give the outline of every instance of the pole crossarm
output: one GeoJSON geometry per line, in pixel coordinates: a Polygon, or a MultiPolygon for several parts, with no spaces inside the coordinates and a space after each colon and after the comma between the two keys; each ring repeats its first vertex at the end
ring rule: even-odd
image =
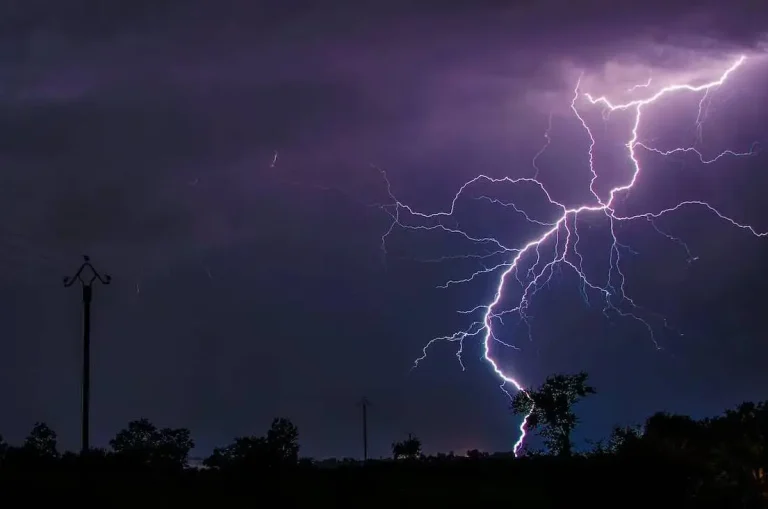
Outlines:
{"type": "Polygon", "coordinates": [[[87,255],[83,255],[84,261],[75,274],[71,277],[64,277],[63,282],[65,287],[71,287],[77,280],[84,286],[89,287],[96,281],[106,285],[110,284],[111,280],[111,276],[108,274],[101,275],[90,262],[90,257],[87,255]],[[89,272],[91,277],[86,276],[89,272]]]}

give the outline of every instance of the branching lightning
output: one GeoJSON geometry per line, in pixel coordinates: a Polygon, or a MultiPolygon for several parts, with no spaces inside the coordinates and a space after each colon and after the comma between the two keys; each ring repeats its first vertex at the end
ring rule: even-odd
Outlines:
{"type": "MultiPolygon", "coordinates": [[[[397,228],[412,230],[437,230],[458,236],[489,249],[483,254],[468,256],[485,259],[505,254],[506,260],[473,273],[464,279],[447,281],[442,287],[469,282],[484,274],[499,273],[498,281],[491,301],[459,313],[480,316],[466,328],[447,336],[434,338],[426,344],[414,367],[426,358],[429,347],[440,341],[455,342],[458,346],[456,354],[463,369],[462,354],[465,339],[482,337],[483,357],[500,379],[502,390],[511,397],[505,388],[509,385],[526,394],[522,383],[502,368],[492,351],[495,344],[517,349],[514,345],[499,338],[494,330],[509,315],[516,314],[531,334],[528,309],[535,294],[549,282],[556,270],[570,267],[578,277],[584,300],[591,293],[602,297],[604,315],[612,313],[638,322],[644,326],[657,346],[653,328],[639,307],[625,291],[625,277],[621,267],[621,253],[632,250],[618,240],[616,228],[619,223],[640,220],[648,221],[661,234],[684,247],[691,262],[696,259],[682,240],[666,233],[657,227],[655,219],[687,207],[702,207],[734,226],[756,236],[768,235],[728,217],[704,201],[684,201],[666,209],[634,215],[619,215],[616,210],[617,197],[627,193],[635,184],[641,173],[638,151],[651,151],[663,156],[684,153],[695,153],[703,164],[712,164],[726,156],[747,156],[755,154],[756,144],[746,152],[727,150],[712,158],[706,158],[696,147],[681,147],[670,150],[660,150],[640,140],[642,113],[662,97],[682,93],[702,94],[696,123],[699,142],[701,138],[701,125],[706,115],[706,105],[712,90],[723,85],[732,74],[744,64],[747,56],[741,56],[715,80],[701,85],[683,84],[670,85],[653,92],[651,79],[628,90],[632,95],[647,94],[645,98],[617,104],[604,96],[597,97],[580,91],[582,78],[577,81],[570,107],[589,138],[588,158],[591,175],[589,187],[592,197],[588,203],[571,208],[554,200],[539,178],[539,169],[535,162],[550,144],[551,116],[545,133],[546,145],[533,157],[534,177],[520,178],[494,178],[484,175],[478,175],[461,186],[455,195],[448,210],[430,213],[420,212],[395,198],[385,171],[381,170],[392,202],[381,207],[393,220],[381,240],[384,253],[388,236],[397,228]],[[530,215],[514,204],[487,196],[475,197],[513,210],[542,231],[538,236],[519,246],[507,246],[496,238],[473,236],[454,224],[448,226],[442,223],[453,216],[457,203],[470,187],[480,184],[505,183],[528,187],[559,211],[555,221],[545,221],[530,215]],[[632,170],[630,179],[601,195],[594,186],[598,178],[593,155],[596,140],[577,106],[580,99],[584,108],[602,107],[604,119],[614,112],[629,112],[633,121],[630,137],[625,144],[632,170]],[[589,214],[605,216],[612,238],[606,284],[599,284],[588,277],[583,268],[584,257],[579,249],[578,219],[589,214]],[[511,306],[507,304],[510,282],[519,284],[519,296],[511,306]]],[[[524,443],[529,414],[521,421],[519,438],[514,446],[514,453],[518,455],[524,443]]]]}

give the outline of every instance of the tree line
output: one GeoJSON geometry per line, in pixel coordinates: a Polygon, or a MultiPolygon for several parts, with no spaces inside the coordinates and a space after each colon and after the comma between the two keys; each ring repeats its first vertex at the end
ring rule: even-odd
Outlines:
{"type": "MultiPolygon", "coordinates": [[[[56,432],[43,422],[36,422],[29,434],[20,446],[9,446],[0,434],[0,470],[30,467],[36,469],[60,463],[66,464],[84,460],[90,463],[107,462],[118,464],[123,468],[162,471],[169,473],[189,468],[189,454],[196,445],[188,428],[158,428],[145,417],[131,422],[110,441],[108,449],[94,448],[84,455],[71,452],[60,453],[56,432]]],[[[229,445],[215,449],[203,462],[204,467],[222,470],[237,469],[247,469],[251,467],[270,468],[299,464],[299,429],[287,418],[275,418],[265,436],[252,436],[238,437],[229,445]]]]}
{"type": "MultiPolygon", "coordinates": [[[[423,455],[421,439],[411,434],[392,444],[392,459],[363,462],[351,460],[336,461],[334,471],[347,481],[359,484],[372,477],[397,478],[401,490],[429,491],[429,482],[410,480],[435,477],[426,471],[439,472],[446,480],[455,474],[467,482],[482,471],[484,486],[499,474],[499,491],[516,481],[524,492],[557,481],[560,487],[570,486],[568,502],[582,494],[590,500],[597,495],[583,488],[590,478],[615,488],[644,479],[645,490],[656,489],[679,493],[680,500],[706,500],[718,507],[768,507],[768,402],[745,402],[714,417],[697,420],[687,416],[660,412],[650,416],[642,426],[614,428],[611,434],[582,451],[574,447],[572,435],[579,422],[575,409],[579,401],[598,392],[588,382],[587,373],[550,375],[541,386],[517,393],[511,403],[511,412],[527,416],[527,431],[541,436],[545,449],[524,451],[521,457],[472,451],[459,455],[449,454],[423,455]]],[[[189,467],[189,456],[195,445],[189,428],[159,428],[145,418],[134,421],[114,436],[107,449],[93,449],[84,455],[59,451],[56,433],[44,423],[36,423],[22,445],[10,446],[0,437],[0,481],[25,472],[70,472],[81,471],[149,473],[166,478],[194,479],[194,486],[205,480],[250,479],[254,471],[270,476],[314,479],[316,491],[338,482],[327,477],[329,463],[300,457],[299,430],[288,418],[275,418],[264,435],[237,437],[228,445],[216,448],[203,461],[203,468],[189,467]]],[[[565,493],[543,490],[536,495],[551,499],[565,493]]],[[[442,492],[436,487],[429,497],[438,499],[442,492]]]]}

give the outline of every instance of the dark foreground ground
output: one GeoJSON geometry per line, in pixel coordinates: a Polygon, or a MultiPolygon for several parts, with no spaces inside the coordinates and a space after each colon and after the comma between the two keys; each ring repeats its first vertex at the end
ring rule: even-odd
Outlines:
{"type": "Polygon", "coordinates": [[[279,471],[258,470],[221,472],[189,470],[175,473],[143,472],[118,466],[51,468],[36,467],[0,473],[0,508],[48,504],[66,505],[80,503],[101,507],[264,507],[324,504],[384,507],[394,504],[488,507],[562,508],[581,507],[706,508],[768,507],[768,503],[746,476],[743,483],[719,480],[689,464],[677,464],[671,459],[624,459],[607,457],[564,460],[549,458],[467,460],[441,463],[429,461],[375,462],[368,465],[322,469],[308,466],[279,471]]]}

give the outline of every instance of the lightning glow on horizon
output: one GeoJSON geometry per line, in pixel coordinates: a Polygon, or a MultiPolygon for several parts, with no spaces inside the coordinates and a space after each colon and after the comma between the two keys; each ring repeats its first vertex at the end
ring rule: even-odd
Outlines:
{"type": "MultiPolygon", "coordinates": [[[[546,144],[534,157],[533,166],[536,171],[533,177],[511,178],[494,178],[481,174],[463,184],[455,195],[448,210],[431,213],[419,212],[398,200],[392,192],[386,172],[381,170],[392,202],[381,207],[393,220],[382,238],[382,249],[386,252],[387,237],[398,227],[411,230],[441,230],[479,244],[492,246],[492,253],[485,255],[467,255],[476,258],[487,258],[510,253],[511,259],[476,272],[464,279],[447,281],[441,288],[471,281],[481,275],[501,271],[491,301],[459,313],[468,314],[482,313],[482,317],[474,321],[466,328],[450,335],[434,338],[425,345],[422,356],[415,360],[414,368],[426,357],[429,347],[440,341],[457,342],[459,347],[456,353],[463,370],[462,353],[464,340],[471,337],[482,337],[483,357],[502,381],[501,388],[511,397],[505,386],[510,385],[526,394],[523,384],[501,367],[492,350],[493,343],[519,350],[516,346],[501,340],[495,333],[494,326],[502,323],[505,316],[515,312],[530,329],[527,312],[534,295],[552,278],[555,268],[567,266],[579,277],[582,295],[586,299],[588,290],[599,293],[604,301],[603,313],[607,315],[609,311],[626,318],[636,320],[648,329],[651,338],[658,349],[652,326],[647,320],[633,312],[641,308],[625,293],[625,277],[620,265],[620,252],[629,248],[618,241],[615,224],[641,219],[648,221],[661,234],[685,247],[690,259],[694,259],[683,242],[659,229],[653,220],[686,207],[703,207],[730,224],[759,237],[768,235],[728,217],[704,201],[689,200],[659,211],[632,215],[617,215],[615,204],[618,196],[629,191],[635,184],[641,172],[637,151],[644,150],[664,156],[682,153],[695,153],[703,164],[711,164],[726,156],[749,156],[755,153],[756,143],[746,152],[724,151],[712,158],[706,158],[696,147],[681,147],[670,150],[660,150],[640,141],[642,111],[664,96],[677,93],[702,93],[696,125],[700,136],[705,103],[711,90],[722,85],[746,60],[746,56],[740,56],[715,80],[701,85],[679,84],[664,87],[644,98],[618,104],[603,96],[597,97],[580,91],[581,77],[577,82],[570,108],[589,137],[589,169],[592,175],[589,187],[593,199],[587,203],[571,208],[554,200],[538,178],[539,170],[535,161],[550,144],[551,116],[545,136],[546,144]],[[531,186],[561,212],[554,221],[537,220],[515,205],[485,195],[477,197],[498,205],[511,208],[530,222],[543,228],[542,234],[518,246],[506,246],[496,238],[472,236],[457,226],[448,227],[440,221],[453,216],[457,203],[467,189],[481,182],[531,186]],[[632,168],[631,177],[624,184],[615,186],[602,196],[595,188],[598,175],[594,162],[595,137],[576,106],[578,98],[584,98],[589,106],[602,106],[605,119],[613,112],[628,111],[633,115],[631,134],[625,145],[632,168]],[[609,222],[612,239],[606,285],[601,285],[589,279],[583,268],[583,256],[579,249],[578,217],[587,214],[603,214],[609,222]],[[507,284],[513,276],[522,291],[512,307],[503,307],[502,300],[507,298],[507,284]],[[542,248],[547,246],[551,249],[547,255],[542,248]]],[[[528,413],[520,423],[520,434],[513,450],[518,456],[526,437],[528,413]]],[[[634,93],[651,90],[651,79],[628,90],[634,93]]]]}

